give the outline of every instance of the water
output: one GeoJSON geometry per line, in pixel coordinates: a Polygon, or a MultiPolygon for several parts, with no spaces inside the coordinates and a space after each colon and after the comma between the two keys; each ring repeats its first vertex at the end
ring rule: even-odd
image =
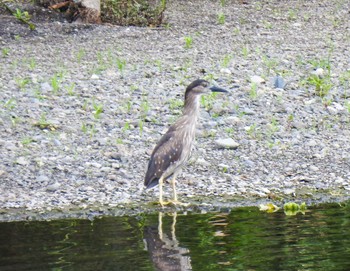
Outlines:
{"type": "Polygon", "coordinates": [[[229,212],[200,214],[182,214],[178,213],[143,215],[136,217],[105,217],[88,220],[60,220],[45,222],[20,222],[0,223],[0,270],[118,270],[250,270],[289,270],[350,270],[350,204],[342,206],[336,204],[315,207],[304,214],[300,213],[294,216],[286,216],[282,211],[270,214],[264,213],[255,208],[238,208],[229,212]]]}

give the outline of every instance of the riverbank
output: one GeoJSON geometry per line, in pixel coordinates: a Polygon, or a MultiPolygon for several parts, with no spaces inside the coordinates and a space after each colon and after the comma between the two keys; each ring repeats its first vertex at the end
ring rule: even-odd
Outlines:
{"type": "MultiPolygon", "coordinates": [[[[0,114],[0,211],[4,220],[29,215],[45,216],[50,214],[113,210],[132,213],[140,205],[142,211],[155,209],[149,202],[157,201],[158,190],[143,191],[143,179],[150,153],[161,136],[181,112],[183,94],[186,86],[195,79],[204,78],[230,91],[229,95],[208,96],[202,100],[202,111],[195,150],[187,166],[178,180],[179,199],[201,206],[206,203],[212,206],[246,204],[263,201],[304,200],[317,201],[347,199],[350,191],[350,107],[349,88],[350,72],[349,59],[350,23],[348,19],[350,4],[344,1],[274,1],[242,4],[229,0],[224,6],[212,1],[171,1],[166,12],[166,26],[159,28],[123,27],[104,25],[81,25],[54,21],[36,22],[36,31],[31,31],[9,16],[1,15],[0,114]],[[232,138],[239,146],[231,149],[218,145],[216,140],[232,138]],[[274,88],[274,78],[279,73],[287,83],[284,89],[274,88]]],[[[165,196],[172,196],[168,185],[165,196]]]]}

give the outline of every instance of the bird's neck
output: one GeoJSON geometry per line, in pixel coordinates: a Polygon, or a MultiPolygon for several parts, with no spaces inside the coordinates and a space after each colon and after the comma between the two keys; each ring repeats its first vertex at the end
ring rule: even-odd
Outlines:
{"type": "Polygon", "coordinates": [[[190,95],[186,97],[186,98],[184,106],[183,115],[188,115],[192,117],[189,119],[193,119],[196,120],[199,113],[200,103],[200,95],[190,95]]]}

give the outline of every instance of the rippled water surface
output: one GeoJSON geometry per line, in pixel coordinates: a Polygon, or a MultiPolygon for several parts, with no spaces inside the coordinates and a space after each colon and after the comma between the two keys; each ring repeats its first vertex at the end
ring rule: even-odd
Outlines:
{"type": "Polygon", "coordinates": [[[311,208],[304,214],[286,216],[283,211],[269,214],[258,211],[258,208],[239,208],[227,212],[202,214],[162,213],[129,217],[105,217],[92,220],[60,220],[45,222],[16,222],[0,223],[0,270],[155,270],[288,270],[350,270],[350,203],[342,205],[324,205],[311,208]]]}

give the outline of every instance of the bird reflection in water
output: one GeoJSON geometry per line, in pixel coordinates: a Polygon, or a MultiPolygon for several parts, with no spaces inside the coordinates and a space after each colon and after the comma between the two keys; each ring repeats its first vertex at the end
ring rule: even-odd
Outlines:
{"type": "Polygon", "coordinates": [[[178,241],[176,238],[176,222],[177,214],[175,211],[172,215],[173,220],[170,228],[170,232],[163,232],[163,213],[160,211],[158,221],[158,227],[154,225],[152,226],[148,226],[144,228],[144,239],[147,251],[148,251],[152,262],[154,263],[155,270],[164,271],[181,271],[192,270],[190,257],[188,248],[180,247],[178,241]]]}

